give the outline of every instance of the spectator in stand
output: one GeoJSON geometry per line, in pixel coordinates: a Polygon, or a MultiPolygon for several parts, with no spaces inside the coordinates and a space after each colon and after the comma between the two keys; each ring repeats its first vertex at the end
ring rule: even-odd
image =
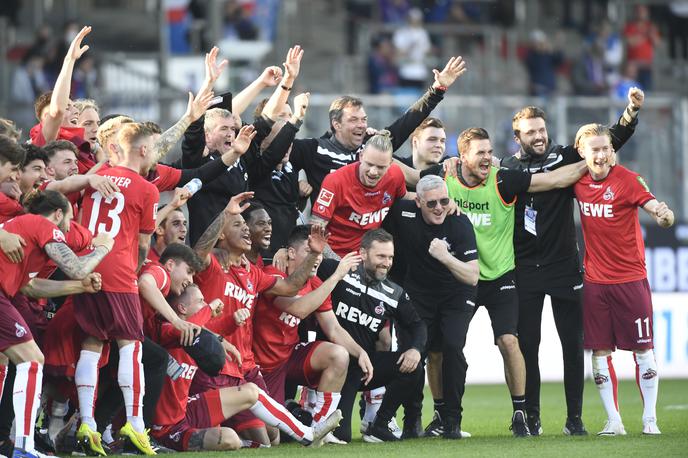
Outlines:
{"type": "Polygon", "coordinates": [[[628,61],[633,63],[637,66],[638,72],[638,80],[644,91],[648,91],[652,89],[652,66],[654,58],[654,50],[660,39],[659,31],[657,27],[650,18],[649,10],[646,5],[639,4],[635,6],[634,15],[634,20],[626,24],[623,34],[626,42],[627,52],[626,57],[628,61]]]}
{"type": "Polygon", "coordinates": [[[531,32],[531,44],[525,59],[525,64],[529,74],[530,82],[530,95],[537,96],[549,96],[554,94],[556,90],[556,69],[563,63],[564,59],[562,52],[555,47],[544,32],[536,29],[531,32]]]}
{"type": "Polygon", "coordinates": [[[387,24],[404,24],[411,8],[411,2],[408,0],[379,0],[379,8],[382,21],[387,24]]]}
{"type": "Polygon", "coordinates": [[[628,61],[623,66],[622,73],[619,79],[612,89],[612,97],[620,101],[626,100],[630,89],[634,87],[639,87],[640,89],[644,89],[637,79],[638,70],[635,63],[628,61]]]}
{"type": "Polygon", "coordinates": [[[259,37],[259,31],[252,19],[252,12],[243,3],[237,0],[230,0],[225,3],[224,14],[224,37],[232,37],[241,40],[257,40],[259,37]]]}
{"type": "Polygon", "coordinates": [[[396,30],[393,37],[393,42],[398,54],[400,83],[401,87],[407,87],[416,89],[420,91],[425,87],[429,71],[428,67],[425,60],[432,47],[429,35],[423,24],[423,14],[420,9],[414,8],[408,12],[408,21],[406,25],[396,30]]]}
{"type": "Polygon", "coordinates": [[[388,93],[392,92],[398,86],[399,80],[398,68],[395,63],[395,48],[389,36],[381,35],[373,40],[372,44],[373,48],[368,60],[368,70],[369,92],[373,94],[388,93]]]}
{"type": "Polygon", "coordinates": [[[37,97],[42,93],[48,91],[50,87],[43,68],[45,61],[41,55],[35,54],[31,55],[27,53],[23,59],[21,65],[16,68],[13,76],[11,88],[11,98],[12,102],[30,106],[37,97]]]}
{"type": "Polygon", "coordinates": [[[608,91],[608,87],[605,76],[604,65],[603,51],[599,44],[595,42],[585,47],[580,58],[576,62],[573,67],[571,77],[571,82],[576,95],[605,95],[608,91]]]}
{"type": "Polygon", "coordinates": [[[76,98],[88,98],[93,97],[98,81],[98,74],[95,60],[92,56],[88,55],[78,61],[74,73],[72,83],[72,96],[76,98]]]}
{"type": "MultiPolygon", "coordinates": [[[[669,51],[670,57],[674,60],[681,61],[685,65],[688,61],[688,1],[671,1],[668,7],[669,11],[668,31],[669,51]]],[[[676,73],[680,76],[684,70],[678,65],[676,73]]]]}
{"type": "Polygon", "coordinates": [[[603,51],[603,57],[607,84],[611,86],[615,85],[620,77],[620,68],[624,58],[624,48],[621,36],[615,29],[609,20],[604,19],[601,23],[597,31],[589,37],[588,41],[591,45],[596,43],[603,51]]]}

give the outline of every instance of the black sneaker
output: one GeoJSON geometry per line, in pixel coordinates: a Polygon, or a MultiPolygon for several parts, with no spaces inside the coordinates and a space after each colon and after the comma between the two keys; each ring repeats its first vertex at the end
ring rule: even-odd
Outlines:
{"type": "Polygon", "coordinates": [[[36,428],[34,435],[34,446],[36,450],[44,454],[48,454],[52,455],[56,453],[54,442],[50,438],[48,434],[48,429],[36,428]]]}
{"type": "Polygon", "coordinates": [[[290,413],[295,417],[302,423],[307,426],[312,426],[313,421],[313,417],[311,413],[304,409],[299,403],[292,399],[285,401],[285,406],[290,413]]]}
{"type": "Polygon", "coordinates": [[[458,440],[462,438],[461,430],[459,422],[455,419],[447,418],[443,424],[443,428],[442,437],[446,439],[458,440]]]}
{"type": "Polygon", "coordinates": [[[588,435],[588,431],[586,430],[581,418],[582,417],[577,416],[567,418],[565,426],[562,432],[566,435],[575,436],[584,436],[588,435]]]}
{"type": "Polygon", "coordinates": [[[404,418],[403,424],[402,439],[413,439],[423,437],[423,433],[424,434],[420,417],[413,418],[404,418]]]}
{"type": "Polygon", "coordinates": [[[438,437],[442,435],[444,430],[443,426],[443,422],[440,414],[436,409],[434,412],[433,418],[430,424],[425,428],[424,433],[424,437],[438,437]]]}
{"type": "Polygon", "coordinates": [[[374,443],[391,442],[400,441],[401,439],[394,435],[394,432],[389,427],[387,422],[383,423],[376,418],[368,427],[363,437],[364,442],[374,443]]]}
{"type": "Polygon", "coordinates": [[[12,440],[8,439],[6,439],[1,443],[0,444],[0,454],[6,457],[11,457],[13,453],[14,448],[14,444],[12,440]]]}
{"type": "Polygon", "coordinates": [[[518,410],[513,413],[510,429],[514,437],[527,437],[531,436],[524,411],[518,410]]]}
{"type": "Polygon", "coordinates": [[[536,415],[532,416],[528,415],[527,418],[527,422],[530,433],[533,436],[539,436],[543,434],[543,429],[542,429],[540,417],[536,415]]]}
{"type": "Polygon", "coordinates": [[[155,454],[160,454],[177,453],[177,451],[166,447],[160,444],[156,439],[151,436],[150,438],[150,442],[151,448],[157,453],[155,454]]]}

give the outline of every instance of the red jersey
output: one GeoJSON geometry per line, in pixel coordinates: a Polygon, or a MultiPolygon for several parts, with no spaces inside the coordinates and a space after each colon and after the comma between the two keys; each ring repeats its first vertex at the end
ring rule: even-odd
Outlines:
{"type": "Polygon", "coordinates": [[[65,237],[61,230],[48,219],[40,215],[26,214],[12,219],[1,226],[5,231],[16,234],[22,237],[26,243],[23,261],[17,264],[12,263],[3,252],[0,256],[0,279],[1,277],[0,290],[8,297],[12,297],[25,285],[29,282],[31,273],[38,272],[50,259],[44,250],[44,246],[49,243],[65,243],[65,237]]]}
{"type": "MultiPolygon", "coordinates": [[[[164,297],[168,296],[170,292],[171,280],[169,273],[160,263],[151,261],[144,264],[139,274],[139,278],[145,274],[151,275],[155,282],[157,289],[161,292],[164,297]]],[[[155,340],[160,330],[160,326],[163,321],[158,316],[154,308],[140,295],[140,300],[142,309],[143,321],[143,330],[145,335],[155,340]]]]}
{"type": "MultiPolygon", "coordinates": [[[[300,341],[298,331],[300,319],[286,312],[280,310],[273,302],[275,296],[260,295],[254,311],[259,317],[254,324],[253,350],[256,361],[263,371],[270,372],[289,359],[295,347],[300,341]]],[[[309,279],[297,295],[303,296],[319,287],[323,282],[317,276],[309,279]]],[[[286,274],[271,266],[264,268],[265,273],[272,275],[278,278],[285,278],[286,274]]],[[[315,312],[321,313],[332,310],[332,304],[329,296],[315,312]]]]}
{"type": "MultiPolygon", "coordinates": [[[[190,387],[194,376],[198,368],[194,360],[179,344],[181,333],[168,323],[162,323],[159,344],[167,349],[169,353],[184,369],[181,375],[175,380],[165,376],[160,397],[155,409],[154,422],[155,426],[166,426],[176,424],[185,417],[190,387]]],[[[204,326],[211,316],[211,307],[205,307],[187,320],[200,326],[204,326]]]]}
{"type": "Polygon", "coordinates": [[[149,234],[154,231],[159,197],[159,191],[133,170],[123,167],[113,167],[99,170],[97,174],[108,178],[119,187],[120,191],[106,199],[96,190],[89,188],[85,192],[82,205],[82,223],[94,234],[105,232],[112,236],[115,242],[112,250],[95,269],[102,275],[102,290],[108,292],[138,293],[136,269],[138,264],[138,242],[140,233],[149,234]]]}
{"type": "MultiPolygon", "coordinates": [[[[82,197],[81,191],[76,191],[64,195],[69,201],[72,205],[72,207],[74,218],[76,218],[79,213],[79,205],[81,201],[81,195],[82,197]]],[[[50,180],[40,183],[39,189],[42,191],[46,190],[48,185],[55,180],[50,180]]]]}
{"type": "Polygon", "coordinates": [[[156,252],[154,245],[152,244],[150,249],[148,253],[147,260],[148,261],[156,263],[159,263],[160,258],[160,254],[156,252]]]}
{"type": "MultiPolygon", "coordinates": [[[[155,186],[159,192],[174,190],[181,179],[181,170],[168,166],[162,164],[158,164],[155,169],[150,171],[148,175],[144,179],[155,186]]],[[[105,163],[100,170],[109,169],[114,167],[108,163],[105,163]]]]}
{"type": "Polygon", "coordinates": [[[17,216],[21,215],[25,213],[23,206],[16,200],[0,192],[0,223],[3,223],[17,216]]]}
{"type": "Polygon", "coordinates": [[[335,253],[341,256],[359,249],[361,237],[366,231],[379,228],[395,200],[403,197],[406,193],[405,179],[401,170],[396,164],[392,165],[374,188],[365,187],[360,181],[358,176],[360,161],[343,167],[331,173],[325,177],[319,194],[312,208],[312,214],[329,221],[328,228],[330,234],[329,245],[335,253]]]}
{"type": "MultiPolygon", "coordinates": [[[[78,150],[77,157],[78,174],[84,174],[89,171],[92,167],[96,165],[96,160],[95,156],[91,150],[90,144],[84,138],[84,129],[79,127],[60,127],[57,134],[57,140],[66,140],[76,145],[78,150]]],[[[37,146],[45,146],[47,142],[42,133],[42,124],[39,123],[31,128],[30,133],[31,143],[37,146]]]]}
{"type": "Polygon", "coordinates": [[[585,279],[593,283],[612,284],[631,282],[646,278],[645,255],[644,244],[638,217],[638,208],[655,198],[641,177],[636,173],[618,165],[613,167],[605,179],[598,181],[593,180],[588,172],[574,186],[575,197],[578,201],[585,244],[585,279]]]}
{"type": "Polygon", "coordinates": [[[224,337],[239,350],[242,358],[242,370],[233,362],[227,361],[221,373],[235,377],[243,377],[243,373],[255,367],[255,362],[252,350],[253,324],[255,313],[255,301],[258,294],[273,287],[278,278],[266,274],[255,265],[251,265],[250,270],[237,266],[231,266],[228,271],[224,270],[213,253],[209,266],[203,271],[196,274],[194,278],[201,290],[207,303],[219,297],[224,303],[222,314],[212,319],[207,325],[208,329],[224,337]],[[241,327],[236,326],[233,315],[239,308],[248,308],[251,314],[250,319],[241,327]]]}

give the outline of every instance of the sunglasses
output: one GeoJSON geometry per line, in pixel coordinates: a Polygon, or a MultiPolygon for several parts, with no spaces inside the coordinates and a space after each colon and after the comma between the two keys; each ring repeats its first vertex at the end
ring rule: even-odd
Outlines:
{"type": "Polygon", "coordinates": [[[441,198],[443,199],[425,201],[425,205],[429,208],[431,209],[435,208],[438,204],[444,207],[448,206],[450,202],[450,198],[441,198]]]}

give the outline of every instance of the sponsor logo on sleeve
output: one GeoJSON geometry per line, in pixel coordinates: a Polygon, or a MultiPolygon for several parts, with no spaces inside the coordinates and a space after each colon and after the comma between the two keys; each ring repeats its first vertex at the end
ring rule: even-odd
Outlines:
{"type": "Polygon", "coordinates": [[[329,207],[331,203],[334,196],[334,193],[324,188],[321,188],[320,192],[316,201],[316,203],[324,207],[329,207]]]}
{"type": "Polygon", "coordinates": [[[65,243],[65,239],[64,235],[62,231],[58,229],[53,229],[52,237],[54,241],[59,242],[65,243]]]}

